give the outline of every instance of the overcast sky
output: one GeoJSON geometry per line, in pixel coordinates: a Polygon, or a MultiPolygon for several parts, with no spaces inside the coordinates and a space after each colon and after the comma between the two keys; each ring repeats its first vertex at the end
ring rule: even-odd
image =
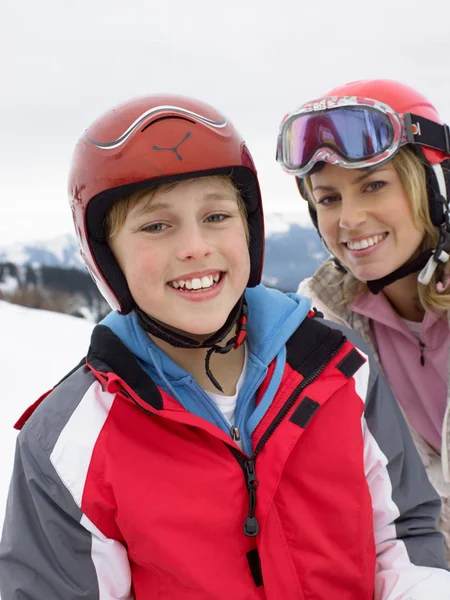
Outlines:
{"type": "Polygon", "coordinates": [[[259,171],[266,211],[305,211],[292,178],[284,173],[274,159],[279,122],[285,113],[339,84],[360,78],[393,78],[416,87],[434,102],[445,120],[450,121],[450,2],[446,0],[380,0],[370,3],[363,0],[290,1],[217,0],[119,0],[2,0],[0,10],[0,247],[15,241],[41,240],[72,231],[66,193],[66,181],[72,148],[88,124],[111,106],[135,96],[151,93],[168,92],[190,95],[210,103],[227,115],[244,135],[259,171]]]}

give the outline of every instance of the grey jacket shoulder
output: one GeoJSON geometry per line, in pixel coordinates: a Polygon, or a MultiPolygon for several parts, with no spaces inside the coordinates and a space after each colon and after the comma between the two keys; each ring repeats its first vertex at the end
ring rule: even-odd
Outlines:
{"type": "Polygon", "coordinates": [[[26,422],[19,434],[19,438],[32,434],[44,451],[51,452],[61,432],[80,403],[86,392],[96,379],[88,367],[84,365],[80,365],[71,372],[48,394],[26,422]]]}

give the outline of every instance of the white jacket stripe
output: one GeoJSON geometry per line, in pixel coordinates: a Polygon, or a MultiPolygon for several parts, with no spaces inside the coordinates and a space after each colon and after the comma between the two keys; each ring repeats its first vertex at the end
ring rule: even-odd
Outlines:
{"type": "Polygon", "coordinates": [[[133,600],[130,594],[131,578],[131,573],[130,566],[126,550],[124,546],[115,540],[110,539],[104,536],[96,526],[83,514],[81,524],[92,533],[92,551],[91,555],[97,575],[99,590],[99,600],[133,600]]]}
{"type": "Polygon", "coordinates": [[[96,380],[86,392],[61,432],[51,453],[50,459],[57,473],[72,495],[77,505],[81,507],[83,492],[93,451],[101,430],[107,418],[114,399],[114,394],[109,394],[103,391],[100,383],[96,380]]]}

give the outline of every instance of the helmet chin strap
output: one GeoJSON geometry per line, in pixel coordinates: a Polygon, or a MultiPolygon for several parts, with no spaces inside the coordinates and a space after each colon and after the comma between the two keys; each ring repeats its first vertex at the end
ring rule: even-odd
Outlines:
{"type": "Polygon", "coordinates": [[[450,215],[448,203],[445,196],[440,195],[440,199],[443,210],[439,227],[439,240],[435,249],[429,249],[424,251],[415,258],[404,265],[392,273],[380,279],[367,282],[367,285],[371,293],[377,294],[386,286],[412,273],[420,271],[418,278],[419,283],[427,286],[438,268],[438,283],[443,284],[442,278],[444,274],[443,267],[450,259],[450,215]]]}
{"type": "Polygon", "coordinates": [[[238,347],[245,341],[248,309],[244,294],[238,301],[230,313],[225,323],[219,330],[202,342],[176,331],[153,318],[138,307],[135,308],[139,323],[146,332],[160,339],[177,348],[194,349],[200,349],[209,348],[205,360],[205,370],[208,377],[213,384],[219,391],[223,393],[223,389],[213,375],[210,369],[210,360],[213,353],[225,354],[238,347]],[[236,334],[223,346],[218,345],[229,333],[236,324],[236,334]]]}
{"type": "MultiPolygon", "coordinates": [[[[379,279],[365,282],[370,292],[376,295],[385,287],[413,273],[420,272],[418,278],[419,284],[428,285],[437,269],[442,268],[450,259],[450,224],[448,221],[448,211],[447,213],[447,221],[440,226],[440,237],[438,245],[434,250],[430,249],[424,251],[416,257],[388,275],[379,279]]],[[[334,258],[335,266],[340,270],[346,269],[334,258]]]]}
{"type": "Polygon", "coordinates": [[[376,280],[367,281],[366,283],[369,290],[372,294],[376,295],[385,287],[411,274],[422,270],[433,255],[433,250],[426,250],[412,260],[403,265],[402,266],[386,276],[376,280]]]}

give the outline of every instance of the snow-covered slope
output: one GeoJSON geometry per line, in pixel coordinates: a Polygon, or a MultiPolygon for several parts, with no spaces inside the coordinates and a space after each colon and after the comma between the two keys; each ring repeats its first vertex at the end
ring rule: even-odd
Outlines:
{"type": "Polygon", "coordinates": [[[93,323],[86,320],[47,311],[30,309],[0,301],[0,358],[2,382],[2,392],[0,398],[0,452],[2,458],[0,462],[0,530],[3,523],[7,492],[13,461],[15,441],[17,431],[13,429],[14,424],[26,408],[30,405],[43,393],[52,387],[81,360],[88,348],[93,323]]]}

